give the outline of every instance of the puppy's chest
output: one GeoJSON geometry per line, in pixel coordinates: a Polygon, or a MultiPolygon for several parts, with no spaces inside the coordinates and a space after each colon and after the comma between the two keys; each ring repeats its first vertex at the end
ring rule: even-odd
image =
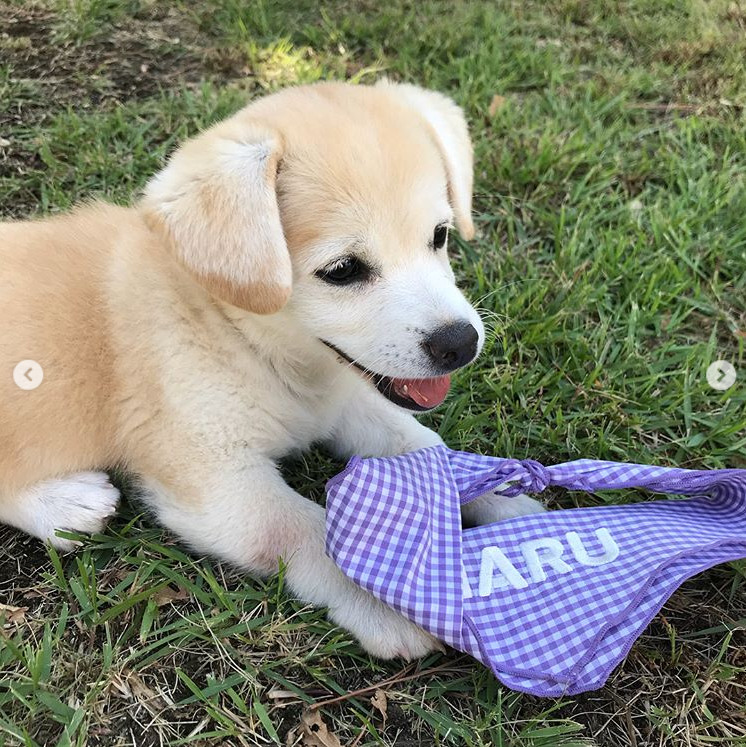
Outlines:
{"type": "Polygon", "coordinates": [[[306,448],[314,442],[328,437],[337,422],[345,394],[345,390],[334,383],[334,371],[317,362],[288,357],[257,355],[255,351],[246,351],[246,364],[241,373],[244,385],[239,387],[243,425],[247,432],[260,441],[263,449],[276,458],[293,451],[306,448]]]}
{"type": "Polygon", "coordinates": [[[286,434],[284,452],[306,448],[316,441],[324,439],[331,431],[337,418],[338,406],[333,392],[324,391],[323,383],[319,382],[314,386],[297,387],[290,383],[275,379],[272,383],[272,392],[268,398],[271,416],[278,427],[278,442],[280,430],[286,434]]]}

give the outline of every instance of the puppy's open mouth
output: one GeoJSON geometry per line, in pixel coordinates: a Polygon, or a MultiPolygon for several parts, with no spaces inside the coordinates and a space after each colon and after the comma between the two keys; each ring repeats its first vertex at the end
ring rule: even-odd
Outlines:
{"type": "Polygon", "coordinates": [[[340,357],[360,371],[364,377],[370,380],[382,395],[398,406],[414,411],[427,411],[437,406],[443,402],[449,390],[450,384],[450,375],[436,377],[416,379],[393,378],[379,374],[363,367],[334,345],[326,341],[321,340],[340,357]]]}

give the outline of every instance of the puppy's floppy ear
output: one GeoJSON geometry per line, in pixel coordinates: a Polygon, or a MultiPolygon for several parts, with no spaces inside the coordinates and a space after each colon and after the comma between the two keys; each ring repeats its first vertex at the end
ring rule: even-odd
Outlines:
{"type": "Polygon", "coordinates": [[[455,216],[457,226],[462,236],[468,240],[474,238],[475,230],[471,215],[473,179],[473,152],[467,124],[462,110],[447,96],[409,84],[397,84],[383,79],[377,85],[384,87],[421,115],[427,123],[440,150],[446,169],[449,185],[449,196],[455,216]]]}
{"type": "Polygon", "coordinates": [[[220,124],[182,146],[174,155],[165,168],[147,184],[142,204],[149,225],[162,233],[177,258],[212,295],[246,310],[264,314],[276,312],[284,306],[291,292],[292,280],[291,261],[282,228],[275,189],[276,174],[283,149],[282,139],[276,131],[246,118],[240,114],[220,124]]]}

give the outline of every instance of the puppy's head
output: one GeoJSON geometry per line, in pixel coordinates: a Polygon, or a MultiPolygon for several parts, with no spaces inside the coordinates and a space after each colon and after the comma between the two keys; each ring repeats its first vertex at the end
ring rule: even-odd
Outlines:
{"type": "Polygon", "coordinates": [[[143,204],[150,221],[167,234],[170,246],[181,263],[216,297],[253,313],[287,315],[302,333],[368,374],[381,393],[400,406],[413,410],[427,410],[441,403],[448,391],[449,373],[471,361],[480,351],[484,334],[480,318],[456,287],[447,256],[448,233],[454,225],[466,239],[474,235],[471,217],[472,153],[463,112],[449,98],[411,86],[383,83],[373,87],[326,84],[290,89],[258,101],[181,148],[148,186],[143,204]]]}

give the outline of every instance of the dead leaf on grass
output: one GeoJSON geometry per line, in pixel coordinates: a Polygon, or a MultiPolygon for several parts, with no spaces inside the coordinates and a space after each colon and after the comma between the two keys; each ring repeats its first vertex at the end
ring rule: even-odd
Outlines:
{"type": "Polygon", "coordinates": [[[505,97],[497,94],[495,94],[492,98],[490,105],[489,104],[488,112],[491,117],[494,117],[499,110],[504,106],[507,100],[505,97]]]}
{"type": "Polygon", "coordinates": [[[5,618],[7,622],[17,624],[24,622],[25,618],[25,614],[28,610],[28,607],[17,607],[0,603],[0,613],[5,613],[5,618]]]}
{"type": "Polygon", "coordinates": [[[170,586],[165,586],[156,592],[153,596],[155,603],[159,607],[178,601],[183,601],[189,599],[190,595],[188,591],[181,587],[175,590],[170,586]]]}
{"type": "Polygon", "coordinates": [[[336,735],[329,730],[319,712],[315,710],[307,709],[303,714],[301,720],[301,728],[303,740],[304,747],[341,747],[340,741],[336,735]]]}
{"type": "Polygon", "coordinates": [[[120,675],[114,675],[111,680],[109,686],[110,691],[115,690],[120,696],[130,700],[135,700],[146,708],[151,715],[155,715],[173,704],[169,696],[164,693],[157,693],[151,688],[133,671],[124,668],[120,675]]]}
{"type": "Polygon", "coordinates": [[[385,724],[387,717],[387,698],[385,692],[380,689],[376,689],[373,696],[369,699],[373,707],[380,712],[384,723],[385,724]]]}

